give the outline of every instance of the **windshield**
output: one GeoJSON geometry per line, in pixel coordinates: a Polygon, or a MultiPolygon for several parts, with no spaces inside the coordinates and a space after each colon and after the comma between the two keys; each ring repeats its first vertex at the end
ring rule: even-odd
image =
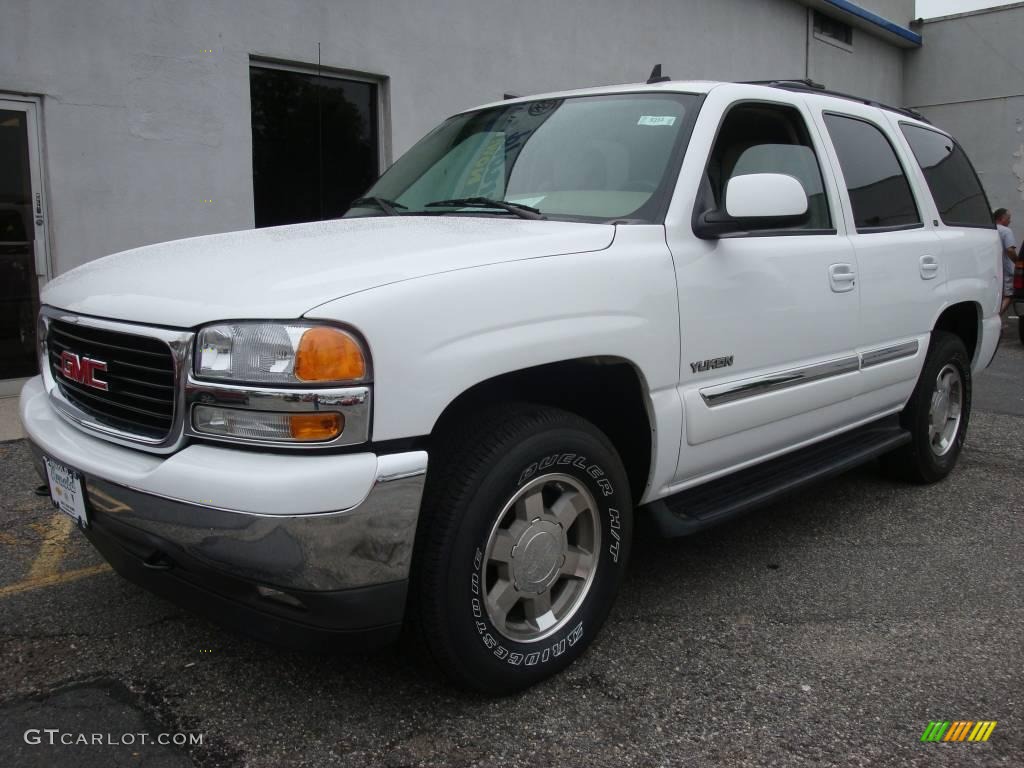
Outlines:
{"type": "Polygon", "coordinates": [[[441,214],[511,216],[517,213],[515,204],[539,211],[545,218],[592,221],[626,220],[646,223],[657,222],[663,217],[699,97],[680,93],[637,93],[519,102],[454,116],[423,138],[380,178],[346,216],[441,214]],[[506,203],[503,208],[487,205],[487,200],[506,203]]]}

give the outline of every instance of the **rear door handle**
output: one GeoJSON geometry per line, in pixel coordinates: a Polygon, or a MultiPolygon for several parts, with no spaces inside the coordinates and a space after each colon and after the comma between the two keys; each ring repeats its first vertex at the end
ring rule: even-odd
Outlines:
{"type": "Polygon", "coordinates": [[[927,280],[933,279],[938,275],[939,267],[938,261],[934,256],[928,255],[920,256],[919,262],[920,274],[922,279],[927,280]]]}
{"type": "Polygon", "coordinates": [[[831,290],[834,292],[847,292],[852,290],[855,286],[856,274],[851,264],[845,263],[839,263],[828,266],[829,275],[831,290]]]}

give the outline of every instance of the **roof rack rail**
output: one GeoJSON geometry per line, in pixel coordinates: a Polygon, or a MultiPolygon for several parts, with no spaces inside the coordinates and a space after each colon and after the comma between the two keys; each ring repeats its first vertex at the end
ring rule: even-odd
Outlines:
{"type": "Polygon", "coordinates": [[[912,109],[896,107],[870,99],[828,89],[823,85],[809,79],[781,79],[779,80],[741,81],[742,84],[758,85],[792,91],[798,91],[811,92],[856,102],[904,115],[926,123],[931,123],[928,119],[920,113],[912,109]]]}
{"type": "Polygon", "coordinates": [[[826,90],[824,85],[816,82],[810,79],[774,79],[772,80],[742,81],[742,84],[760,85],[772,87],[789,88],[796,90],[817,90],[822,91],[826,90]]]}

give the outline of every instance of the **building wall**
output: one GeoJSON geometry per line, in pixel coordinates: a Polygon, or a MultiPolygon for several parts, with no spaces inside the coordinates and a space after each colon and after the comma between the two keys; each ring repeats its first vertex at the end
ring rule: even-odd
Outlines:
{"type": "Polygon", "coordinates": [[[951,132],[962,144],[978,170],[992,206],[1008,208],[1015,217],[1017,235],[1024,234],[1024,3],[927,21],[922,31],[925,41],[923,48],[906,55],[905,88],[907,103],[924,114],[937,125],[951,132]]]}
{"type": "MultiPolygon", "coordinates": [[[[251,55],[315,65],[319,40],[323,66],[386,76],[394,158],[450,113],[503,96],[644,79],[655,62],[674,78],[751,79],[812,77],[828,85],[893,102],[901,102],[900,51],[858,30],[852,54],[807,38],[808,9],[791,0],[650,0],[638,5],[609,0],[521,0],[515,4],[490,0],[375,0],[131,0],[5,0],[4,22],[0,29],[0,91],[42,95],[51,260],[54,275],[109,252],[168,239],[253,226],[251,138],[248,75],[251,55]]],[[[910,0],[866,3],[889,17],[910,0]]]]}
{"type": "Polygon", "coordinates": [[[886,104],[897,106],[902,105],[904,100],[903,83],[903,65],[905,50],[884,42],[860,29],[854,28],[852,51],[843,48],[812,35],[809,46],[809,63],[808,76],[813,80],[824,85],[829,89],[871,98],[886,104]]]}

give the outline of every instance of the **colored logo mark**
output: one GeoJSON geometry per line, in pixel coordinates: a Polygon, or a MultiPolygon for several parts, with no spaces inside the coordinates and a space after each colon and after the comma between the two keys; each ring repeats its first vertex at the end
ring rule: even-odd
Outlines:
{"type": "Polygon", "coordinates": [[[997,721],[930,721],[920,738],[921,742],[979,741],[987,741],[997,725],[997,721]]]}

